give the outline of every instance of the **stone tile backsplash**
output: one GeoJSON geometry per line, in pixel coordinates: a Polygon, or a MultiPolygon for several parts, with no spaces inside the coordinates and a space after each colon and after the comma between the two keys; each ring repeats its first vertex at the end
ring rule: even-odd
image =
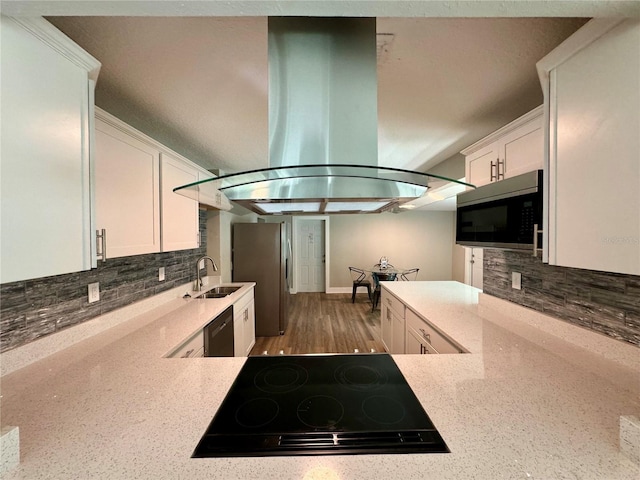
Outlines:
{"type": "Polygon", "coordinates": [[[180,285],[195,280],[195,265],[198,258],[206,253],[206,211],[200,210],[200,230],[201,246],[195,249],[108,259],[106,263],[98,262],[98,268],[88,271],[15,282],[0,285],[0,353],[25,344],[39,338],[77,324],[180,285]],[[87,300],[87,285],[94,282],[100,282],[100,301],[90,304],[87,300]],[[157,278],[159,267],[165,267],[165,280],[161,282],[157,278]]]}
{"type": "Polygon", "coordinates": [[[552,316],[632,344],[640,346],[640,276],[586,270],[554,266],[542,263],[539,257],[535,257],[525,252],[485,249],[483,264],[483,292],[540,311],[552,316]],[[522,290],[516,290],[511,287],[511,273],[514,271],[522,273],[522,290]]]}

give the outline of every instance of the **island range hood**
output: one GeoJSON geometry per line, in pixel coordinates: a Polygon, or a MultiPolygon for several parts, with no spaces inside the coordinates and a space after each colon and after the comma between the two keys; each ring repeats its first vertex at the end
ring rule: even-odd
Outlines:
{"type": "Polygon", "coordinates": [[[220,198],[221,193],[229,200],[261,215],[363,213],[378,213],[395,209],[400,205],[424,195],[432,179],[455,181],[414,171],[378,166],[377,117],[377,54],[375,18],[270,17],[268,21],[269,107],[269,168],[231,174],[179,187],[173,191],[205,203],[210,198],[220,198]]]}

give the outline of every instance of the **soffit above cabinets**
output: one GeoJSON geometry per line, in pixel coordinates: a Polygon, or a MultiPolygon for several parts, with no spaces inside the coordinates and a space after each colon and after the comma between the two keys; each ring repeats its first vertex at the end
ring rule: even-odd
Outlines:
{"type": "MultiPolygon", "coordinates": [[[[47,17],[50,21],[103,64],[96,90],[97,105],[207,169],[235,172],[268,167],[268,125],[267,17],[47,17]]],[[[377,18],[378,52],[378,165],[411,170],[425,171],[542,103],[542,94],[534,64],[583,24],[588,19],[562,18],[377,18]]]]}

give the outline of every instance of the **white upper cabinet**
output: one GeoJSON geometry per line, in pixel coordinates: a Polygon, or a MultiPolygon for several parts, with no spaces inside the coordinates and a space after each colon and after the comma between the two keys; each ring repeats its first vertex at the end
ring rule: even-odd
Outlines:
{"type": "Polygon", "coordinates": [[[480,186],[534,170],[542,169],[544,161],[544,149],[542,105],[472,145],[461,152],[466,158],[466,181],[476,186],[480,186]]]}
{"type": "Polygon", "coordinates": [[[173,192],[173,188],[198,181],[198,170],[190,165],[167,153],[161,153],[162,215],[162,251],[170,251],[197,248],[199,243],[198,205],[196,201],[173,192]]]}
{"type": "Polygon", "coordinates": [[[640,269],[640,19],[596,19],[589,22],[537,64],[544,92],[549,140],[548,163],[548,224],[543,228],[548,235],[548,262],[555,265],[639,275],[640,269]]]}
{"type": "Polygon", "coordinates": [[[159,150],[136,138],[113,117],[96,108],[97,113],[95,139],[96,165],[95,183],[96,213],[96,229],[106,229],[104,248],[106,259],[148,253],[160,252],[160,186],[159,150]]]}
{"type": "Polygon", "coordinates": [[[97,216],[96,229],[106,229],[106,242],[100,243],[99,254],[104,247],[107,258],[198,248],[199,244],[199,226],[198,203],[195,199],[186,197],[172,192],[175,187],[196,182],[213,176],[212,174],[101,109],[96,108],[96,206],[97,216]]]}
{"type": "Polygon", "coordinates": [[[91,136],[93,117],[93,92],[100,64],[42,18],[13,18],[2,16],[0,27],[2,51],[1,60],[1,188],[2,193],[1,212],[0,254],[1,260],[0,283],[4,283],[86,270],[90,269],[95,257],[92,238],[91,185],[91,136]]]}

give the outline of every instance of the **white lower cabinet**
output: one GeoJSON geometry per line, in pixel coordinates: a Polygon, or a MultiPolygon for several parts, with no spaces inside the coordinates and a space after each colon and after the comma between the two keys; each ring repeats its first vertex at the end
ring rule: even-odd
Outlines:
{"type": "Polygon", "coordinates": [[[411,310],[407,308],[406,315],[407,338],[412,337],[412,350],[416,350],[416,345],[418,351],[409,352],[407,348],[407,353],[414,353],[425,354],[434,353],[445,354],[462,353],[462,349],[456,346],[445,337],[437,331],[428,323],[411,310]]]}
{"type": "Polygon", "coordinates": [[[381,296],[382,332],[382,340],[386,350],[390,353],[404,353],[405,347],[405,305],[398,299],[384,289],[383,288],[381,296]]]}
{"type": "Polygon", "coordinates": [[[413,328],[407,326],[406,339],[406,349],[405,353],[410,354],[434,354],[439,353],[435,351],[421,334],[413,328]]]}
{"type": "Polygon", "coordinates": [[[203,332],[199,331],[190,338],[173,356],[175,358],[195,358],[204,356],[204,341],[203,332]]]}
{"type": "Polygon", "coordinates": [[[427,321],[414,312],[411,307],[382,287],[381,300],[381,336],[385,349],[391,354],[442,354],[465,353],[464,349],[448,338],[427,321]]]}
{"type": "Polygon", "coordinates": [[[254,291],[253,288],[233,305],[234,321],[234,356],[239,357],[248,356],[255,343],[255,312],[254,291]]]}
{"type": "Polygon", "coordinates": [[[381,308],[381,332],[382,342],[387,352],[391,352],[392,350],[393,320],[391,310],[387,308],[382,303],[381,308]]]}

